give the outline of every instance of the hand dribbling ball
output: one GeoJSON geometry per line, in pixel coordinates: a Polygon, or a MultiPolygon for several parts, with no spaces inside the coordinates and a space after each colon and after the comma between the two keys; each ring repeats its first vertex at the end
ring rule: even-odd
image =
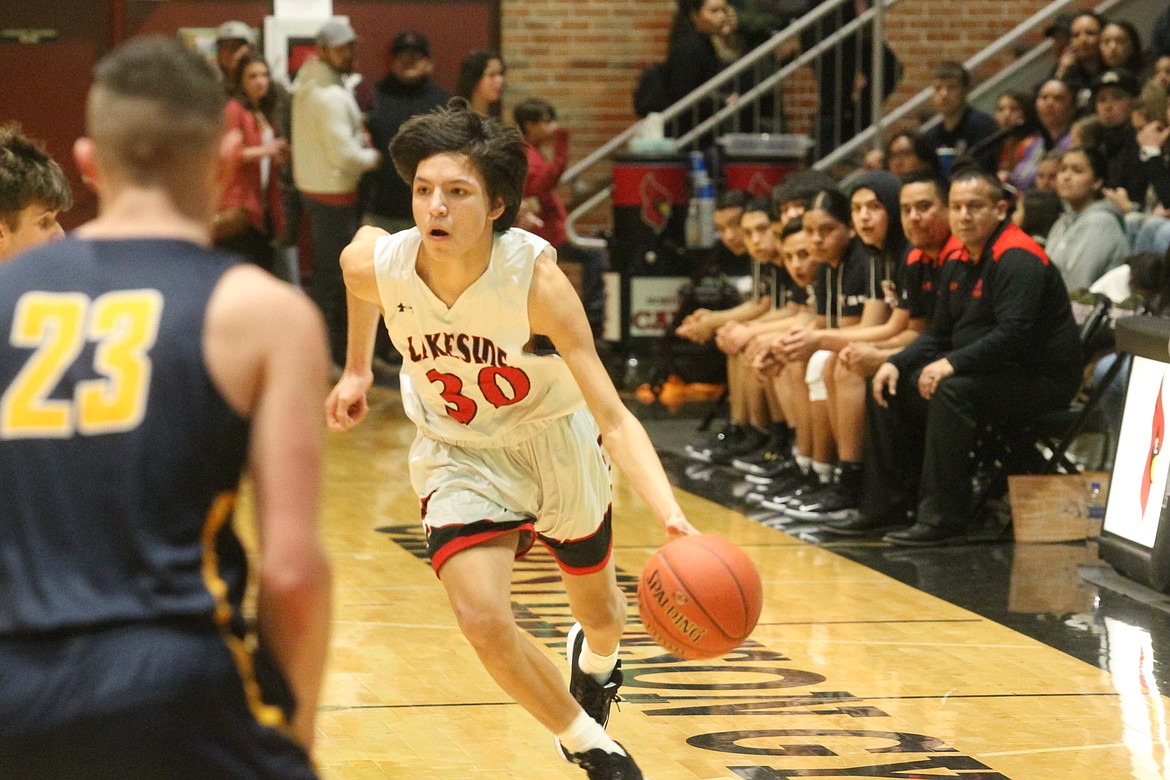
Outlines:
{"type": "Polygon", "coordinates": [[[645,630],[655,643],[676,656],[689,660],[713,658],[727,653],[747,639],[756,626],[762,608],[762,588],[758,572],[753,562],[738,546],[719,536],[701,534],[679,537],[669,542],[654,553],[644,569],[637,590],[639,613],[645,630]]]}

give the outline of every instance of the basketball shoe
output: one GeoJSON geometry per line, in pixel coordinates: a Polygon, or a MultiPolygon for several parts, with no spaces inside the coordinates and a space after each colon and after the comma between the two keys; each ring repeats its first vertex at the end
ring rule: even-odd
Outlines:
{"type": "MultiPolygon", "coordinates": [[[[590,675],[581,670],[578,662],[584,646],[585,635],[579,623],[575,623],[569,632],[566,644],[566,653],[570,670],[569,690],[573,697],[590,717],[604,728],[607,726],[611,706],[615,701],[620,702],[618,691],[623,681],[619,659],[606,684],[600,684],[590,675]]],[[[566,760],[575,761],[573,757],[558,741],[557,745],[566,760]]],[[[625,775],[615,775],[615,777],[625,777],[625,775]]]]}
{"type": "Polygon", "coordinates": [[[598,748],[583,753],[567,754],[570,761],[579,765],[586,770],[589,780],[643,780],[643,775],[631,756],[623,754],[610,753],[598,748]]]}

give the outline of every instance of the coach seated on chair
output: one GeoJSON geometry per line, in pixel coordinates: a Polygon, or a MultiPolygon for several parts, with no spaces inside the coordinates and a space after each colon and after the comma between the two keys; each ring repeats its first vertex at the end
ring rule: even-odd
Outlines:
{"type": "Polygon", "coordinates": [[[883,479],[867,479],[861,510],[876,528],[914,522],[911,527],[886,533],[884,541],[902,546],[932,546],[962,539],[973,520],[972,450],[979,427],[991,423],[1010,436],[1044,413],[1067,406],[1080,382],[1082,366],[1078,333],[1064,282],[1042,248],[1006,217],[1008,205],[998,179],[971,167],[953,177],[949,197],[949,220],[953,234],[963,246],[951,253],[938,277],[933,323],[922,335],[879,367],[872,384],[873,403],[868,405],[866,469],[881,469],[883,479]]]}

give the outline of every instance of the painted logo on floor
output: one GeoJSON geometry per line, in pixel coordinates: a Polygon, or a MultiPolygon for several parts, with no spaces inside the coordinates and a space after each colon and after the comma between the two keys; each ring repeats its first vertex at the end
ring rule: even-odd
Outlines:
{"type": "MultiPolygon", "coordinates": [[[[698,726],[704,717],[757,719],[765,716],[773,727],[694,733],[685,739],[689,748],[721,754],[729,780],[784,780],[813,777],[883,778],[956,777],[968,780],[1010,780],[972,757],[964,755],[937,737],[880,727],[892,716],[862,698],[845,691],[802,691],[829,681],[818,672],[796,668],[794,659],[752,640],[713,662],[686,662],[660,649],[642,630],[634,608],[622,643],[623,703],[639,706],[644,717],[693,719],[698,726]],[[874,756],[868,764],[854,766],[817,766],[817,758],[840,756],[832,747],[863,743],[865,752],[874,756]],[[856,719],[856,728],[838,728],[841,718],[856,719]]],[[[515,565],[513,580],[513,611],[519,626],[540,643],[563,654],[565,638],[573,621],[554,559],[539,546],[515,565]]],[[[377,528],[421,561],[427,561],[425,537],[418,524],[377,528]]],[[[618,582],[633,605],[639,575],[618,569],[618,582]]]]}

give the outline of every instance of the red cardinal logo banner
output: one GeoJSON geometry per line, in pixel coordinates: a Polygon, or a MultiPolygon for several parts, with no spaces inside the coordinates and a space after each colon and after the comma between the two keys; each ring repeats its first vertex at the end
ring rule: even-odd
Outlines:
{"type": "Polygon", "coordinates": [[[1151,423],[1151,440],[1145,468],[1143,472],[1140,493],[1142,518],[1144,518],[1153,481],[1155,464],[1159,456],[1164,438],[1165,426],[1163,407],[1163,393],[1164,379],[1160,383],[1154,407],[1151,423]]]}
{"type": "Polygon", "coordinates": [[[642,204],[641,215],[643,222],[657,234],[661,234],[665,228],[671,213],[672,205],[672,192],[656,180],[652,172],[643,177],[639,187],[639,192],[642,204]]]}

